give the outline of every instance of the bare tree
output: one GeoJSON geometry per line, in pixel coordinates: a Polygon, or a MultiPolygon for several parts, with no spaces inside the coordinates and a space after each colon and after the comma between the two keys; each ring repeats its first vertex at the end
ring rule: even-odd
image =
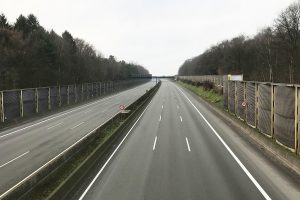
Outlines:
{"type": "Polygon", "coordinates": [[[275,26],[279,36],[286,42],[288,48],[287,48],[289,52],[289,79],[290,83],[293,83],[294,79],[295,64],[295,60],[296,54],[298,47],[300,19],[300,1],[297,2],[292,4],[279,15],[275,22],[275,26]]]}

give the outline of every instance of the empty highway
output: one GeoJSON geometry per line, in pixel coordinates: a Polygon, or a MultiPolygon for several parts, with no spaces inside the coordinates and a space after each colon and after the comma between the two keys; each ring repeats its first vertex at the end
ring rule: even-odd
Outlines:
{"type": "Polygon", "coordinates": [[[86,187],[79,189],[72,199],[131,200],[179,200],[222,199],[236,200],[247,199],[299,199],[300,194],[299,183],[291,178],[288,172],[276,166],[273,162],[237,133],[227,124],[220,119],[202,102],[186,90],[172,82],[163,81],[162,86],[147,108],[108,159],[94,174],[93,178],[86,183],[86,187]]]}
{"type": "Polygon", "coordinates": [[[134,88],[118,93],[77,107],[34,121],[0,132],[0,196],[25,178],[29,176],[41,167],[82,138],[94,129],[119,112],[119,105],[129,105],[141,96],[148,90],[155,85],[154,80],[134,88]]]}

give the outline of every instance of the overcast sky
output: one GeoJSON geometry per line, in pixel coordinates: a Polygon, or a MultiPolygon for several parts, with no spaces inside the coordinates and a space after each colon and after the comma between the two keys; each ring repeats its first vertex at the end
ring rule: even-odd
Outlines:
{"type": "Polygon", "coordinates": [[[47,30],[54,29],[59,35],[66,29],[75,37],[81,38],[90,43],[105,56],[114,55],[117,59],[134,62],[143,65],[154,75],[172,75],[176,74],[180,65],[187,59],[200,54],[212,45],[224,40],[243,34],[252,36],[259,30],[267,25],[272,25],[280,12],[294,0],[50,0],[0,0],[0,12],[5,14],[11,23],[21,14],[26,15],[33,13],[47,30]]]}

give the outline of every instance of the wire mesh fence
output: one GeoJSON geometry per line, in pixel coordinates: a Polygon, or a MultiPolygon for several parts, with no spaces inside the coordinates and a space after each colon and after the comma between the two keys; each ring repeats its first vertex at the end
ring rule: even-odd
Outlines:
{"type": "Polygon", "coordinates": [[[234,114],[239,118],[243,120],[252,127],[257,128],[260,132],[273,139],[278,143],[294,152],[299,152],[299,126],[298,128],[300,114],[298,106],[300,102],[300,99],[297,85],[293,85],[269,83],[254,82],[234,81],[227,81],[227,83],[224,82],[224,102],[228,101],[228,104],[224,103],[225,109],[234,114]]]}
{"type": "Polygon", "coordinates": [[[224,107],[228,111],[247,123],[250,126],[257,129],[265,135],[273,139],[281,145],[295,152],[300,153],[300,134],[299,136],[300,128],[299,124],[300,122],[300,111],[299,113],[300,96],[299,85],[294,85],[270,83],[261,82],[241,81],[237,79],[230,79],[230,75],[226,76],[178,76],[178,79],[183,80],[187,80],[195,85],[198,82],[209,81],[214,83],[214,85],[223,87],[224,107]]]}
{"type": "Polygon", "coordinates": [[[22,89],[18,90],[0,91],[0,123],[16,121],[21,118],[25,117],[29,117],[33,115],[38,113],[42,113],[62,107],[89,100],[108,95],[114,92],[120,91],[149,81],[149,79],[133,79],[129,80],[110,82],[103,82],[87,83],[74,85],[60,86],[56,86],[37,88],[22,89]]]}

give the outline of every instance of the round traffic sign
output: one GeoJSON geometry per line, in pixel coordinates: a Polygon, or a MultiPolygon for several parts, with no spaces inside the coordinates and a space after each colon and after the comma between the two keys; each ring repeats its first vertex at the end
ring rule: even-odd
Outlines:
{"type": "Polygon", "coordinates": [[[121,105],[119,106],[120,110],[125,110],[125,105],[121,105]]]}
{"type": "Polygon", "coordinates": [[[242,106],[245,107],[246,107],[246,102],[244,102],[246,101],[242,102],[242,106]]]}

